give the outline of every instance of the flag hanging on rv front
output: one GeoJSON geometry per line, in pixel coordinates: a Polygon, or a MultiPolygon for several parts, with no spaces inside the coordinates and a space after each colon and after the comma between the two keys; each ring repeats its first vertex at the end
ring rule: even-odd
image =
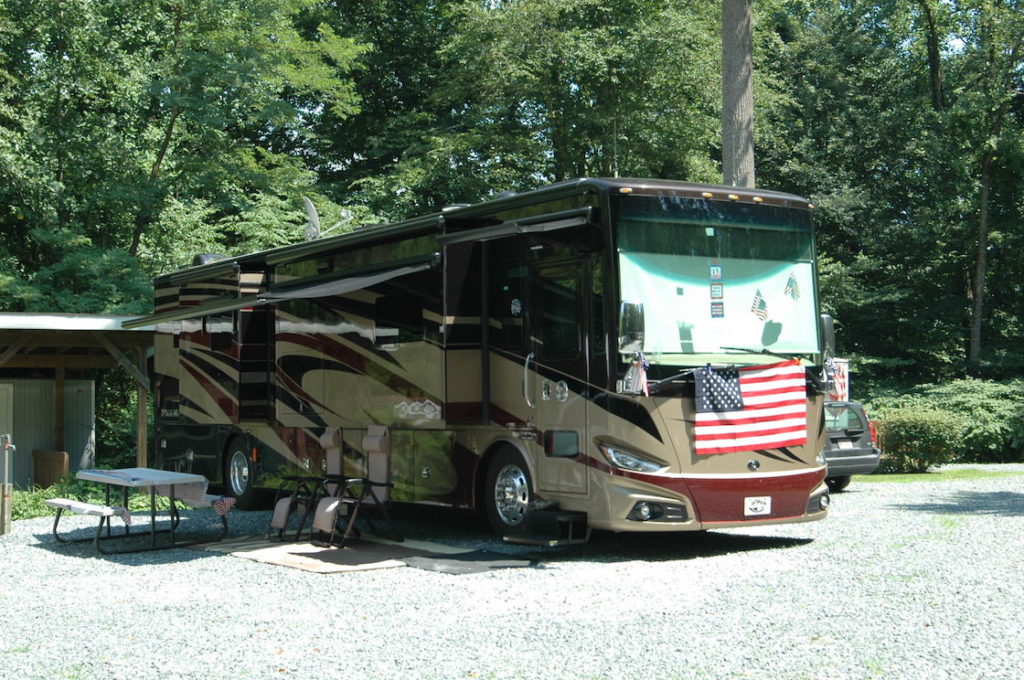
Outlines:
{"type": "Polygon", "coordinates": [[[695,425],[696,454],[714,454],[768,449],[805,444],[807,438],[805,370],[796,359],[775,364],[734,369],[699,368],[695,372],[697,409],[695,425]]]}

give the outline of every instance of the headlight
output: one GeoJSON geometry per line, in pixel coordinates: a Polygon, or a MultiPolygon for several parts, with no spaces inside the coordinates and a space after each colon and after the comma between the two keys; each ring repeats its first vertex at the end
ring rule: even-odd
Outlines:
{"type": "Polygon", "coordinates": [[[640,472],[656,472],[666,469],[668,466],[661,462],[657,462],[621,448],[605,444],[598,444],[599,448],[612,465],[621,469],[640,472]]]}

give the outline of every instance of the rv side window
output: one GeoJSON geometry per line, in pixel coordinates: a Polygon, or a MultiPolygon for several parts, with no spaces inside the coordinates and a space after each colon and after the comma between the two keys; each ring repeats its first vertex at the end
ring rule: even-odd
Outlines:
{"type": "Polygon", "coordinates": [[[222,315],[204,317],[204,332],[209,338],[209,342],[211,350],[220,351],[230,349],[232,345],[234,332],[233,314],[224,314],[222,315]]]}
{"type": "Polygon", "coordinates": [[[491,316],[493,320],[491,330],[491,341],[494,346],[512,351],[522,351],[524,346],[525,332],[524,322],[526,311],[526,285],[528,266],[524,262],[500,264],[492,273],[491,316]]]}
{"type": "Polygon", "coordinates": [[[375,341],[378,346],[420,341],[424,339],[423,307],[421,298],[407,295],[383,296],[376,299],[374,311],[375,323],[375,341]]]}
{"type": "Polygon", "coordinates": [[[578,355],[580,348],[579,278],[576,270],[570,268],[558,269],[537,272],[542,288],[542,296],[538,304],[541,308],[541,336],[543,340],[542,357],[565,357],[578,355]]]}

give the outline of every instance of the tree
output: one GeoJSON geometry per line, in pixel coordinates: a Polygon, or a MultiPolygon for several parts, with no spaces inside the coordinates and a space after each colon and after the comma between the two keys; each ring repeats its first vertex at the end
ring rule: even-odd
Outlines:
{"type": "Polygon", "coordinates": [[[726,185],[755,187],[753,76],[753,13],[751,0],[722,0],[722,155],[723,180],[726,185]]]}
{"type": "Polygon", "coordinates": [[[287,240],[301,239],[302,193],[314,193],[314,178],[300,157],[272,148],[272,137],[307,138],[305,120],[311,110],[326,109],[343,116],[354,111],[358,100],[346,76],[363,49],[325,27],[303,25],[313,1],[182,0],[127,5],[111,0],[6,0],[8,24],[1,35],[3,74],[0,110],[19,112],[15,117],[2,117],[4,174],[13,180],[0,190],[14,210],[2,216],[6,257],[0,264],[0,286],[7,309],[97,311],[140,311],[152,304],[136,285],[121,286],[133,299],[100,295],[65,296],[46,282],[48,271],[76,279],[69,290],[104,289],[106,276],[148,279],[159,267],[187,265],[187,254],[175,249],[186,228],[201,227],[187,238],[202,250],[280,245],[282,224],[292,224],[287,240]],[[240,218],[251,228],[242,238],[232,227],[240,218]]]}
{"type": "Polygon", "coordinates": [[[836,311],[843,349],[871,357],[879,375],[908,381],[937,380],[962,374],[972,367],[1020,365],[1022,358],[1010,340],[1023,299],[1015,275],[1024,274],[1013,257],[997,257],[1018,238],[1021,207],[1013,198],[1021,189],[1021,120],[1014,89],[1020,89],[1019,28],[1021,16],[1017,3],[890,0],[852,3],[786,2],[762,7],[759,25],[773,27],[774,41],[760,43],[759,71],[775,89],[760,112],[759,129],[772,143],[759,143],[759,173],[766,184],[810,195],[816,204],[821,246],[843,283],[829,303],[836,311]],[[980,284],[995,271],[1002,282],[994,307],[981,308],[980,284]],[[971,354],[987,338],[999,352],[971,354]]]}
{"type": "Polygon", "coordinates": [[[372,121],[359,116],[338,127],[336,139],[365,142],[344,156],[327,159],[349,183],[349,188],[375,210],[393,218],[437,210],[449,203],[479,200],[502,190],[520,190],[572,177],[619,174],[713,181],[720,175],[708,151],[718,146],[716,10],[705,3],[634,0],[610,4],[599,0],[530,0],[481,4],[472,0],[448,4],[412,3],[409,17],[399,19],[391,1],[359,2],[360,37],[398,50],[370,56],[389,88],[366,99],[364,114],[375,112],[372,121]],[[416,25],[416,40],[384,29],[416,25]]]}
{"type": "Polygon", "coordinates": [[[1024,95],[1024,6],[1014,0],[964,2],[961,34],[963,42],[962,67],[970,75],[965,88],[955,101],[952,116],[959,124],[955,128],[971,136],[978,188],[977,238],[974,273],[971,291],[972,300],[968,364],[972,374],[979,371],[982,347],[982,327],[985,316],[985,299],[991,231],[991,200],[995,167],[1000,151],[1009,152],[1008,145],[1020,146],[1021,127],[1013,125],[1010,118],[1013,104],[1024,95]],[[1003,139],[1008,129],[1012,131],[1013,139],[1003,139]]]}

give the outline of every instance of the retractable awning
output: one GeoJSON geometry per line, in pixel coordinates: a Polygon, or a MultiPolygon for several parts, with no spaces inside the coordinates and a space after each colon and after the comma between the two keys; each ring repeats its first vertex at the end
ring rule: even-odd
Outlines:
{"type": "Polygon", "coordinates": [[[383,283],[390,280],[429,269],[434,266],[434,260],[423,263],[396,268],[361,276],[353,276],[289,288],[271,289],[258,296],[264,304],[280,300],[297,299],[306,299],[342,295],[347,293],[383,283]]]}
{"type": "Polygon", "coordinates": [[[273,288],[258,294],[239,297],[222,296],[196,305],[125,321],[121,326],[126,329],[225,313],[291,299],[311,299],[341,295],[383,283],[393,279],[434,268],[440,261],[440,255],[435,253],[428,256],[403,260],[400,265],[385,269],[367,270],[363,268],[338,274],[327,280],[321,279],[313,283],[273,288]]]}
{"type": "Polygon", "coordinates": [[[496,225],[446,234],[438,237],[438,242],[445,246],[468,242],[488,241],[523,234],[547,232],[581,226],[593,222],[593,208],[586,207],[504,222],[496,225]]]}

